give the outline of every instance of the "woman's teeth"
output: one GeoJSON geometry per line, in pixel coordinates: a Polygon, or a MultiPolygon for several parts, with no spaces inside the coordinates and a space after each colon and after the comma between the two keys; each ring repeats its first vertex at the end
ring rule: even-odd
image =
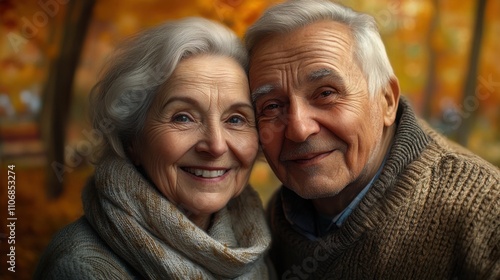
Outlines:
{"type": "Polygon", "coordinates": [[[185,168],[186,171],[199,177],[208,178],[214,178],[222,176],[226,171],[227,170],[207,170],[191,168],[185,168]]]}

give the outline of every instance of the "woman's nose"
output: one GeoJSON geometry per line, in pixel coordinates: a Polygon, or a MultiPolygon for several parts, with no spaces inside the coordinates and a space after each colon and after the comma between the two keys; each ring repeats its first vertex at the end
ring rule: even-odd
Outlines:
{"type": "Polygon", "coordinates": [[[214,157],[219,157],[229,150],[228,149],[227,140],[224,135],[224,131],[221,125],[211,125],[205,129],[202,134],[201,138],[196,147],[196,151],[209,154],[214,157]]]}

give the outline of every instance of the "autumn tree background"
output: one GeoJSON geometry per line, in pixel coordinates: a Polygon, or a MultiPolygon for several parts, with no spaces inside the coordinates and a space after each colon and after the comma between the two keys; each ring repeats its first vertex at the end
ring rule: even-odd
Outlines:
{"type": "MultiPolygon", "coordinates": [[[[0,228],[0,279],[30,279],[41,253],[56,231],[82,215],[80,196],[81,189],[93,169],[87,158],[101,138],[99,133],[90,128],[87,118],[87,100],[90,89],[96,83],[101,68],[117,43],[136,32],[167,20],[191,16],[202,16],[224,23],[242,37],[247,27],[257,19],[265,8],[282,0],[191,0],[177,1],[145,0],[141,1],[95,0],[0,0],[0,202],[0,220],[3,225],[7,218],[7,165],[15,165],[16,183],[16,273],[6,271],[6,255],[9,251],[7,240],[9,233],[5,226],[0,228]]],[[[408,97],[421,117],[426,119],[433,127],[496,165],[500,167],[500,17],[500,0],[457,1],[449,0],[342,0],[341,3],[373,15],[377,21],[391,61],[401,86],[403,94],[408,97]]],[[[259,161],[254,169],[251,180],[265,203],[279,183],[264,161],[259,161]]]]}

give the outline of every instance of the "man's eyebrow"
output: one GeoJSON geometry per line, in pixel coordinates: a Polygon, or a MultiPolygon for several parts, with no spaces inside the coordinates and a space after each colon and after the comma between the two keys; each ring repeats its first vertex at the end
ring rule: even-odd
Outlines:
{"type": "Polygon", "coordinates": [[[307,75],[307,80],[310,82],[320,80],[326,77],[328,77],[331,79],[338,80],[342,81],[343,80],[341,76],[336,72],[330,69],[326,68],[320,68],[322,69],[315,70],[311,72],[307,75]]]}
{"type": "MultiPolygon", "coordinates": [[[[333,80],[343,82],[343,78],[335,71],[331,69],[327,68],[320,68],[322,69],[315,70],[311,72],[307,75],[307,80],[310,82],[320,80],[327,77],[333,80]]],[[[252,91],[251,96],[252,103],[255,103],[258,98],[269,93],[277,88],[277,86],[272,84],[265,84],[252,91]]]]}
{"type": "Polygon", "coordinates": [[[251,97],[252,103],[255,103],[256,100],[262,96],[269,93],[276,88],[274,85],[270,84],[266,84],[256,88],[253,92],[252,90],[251,97]]]}

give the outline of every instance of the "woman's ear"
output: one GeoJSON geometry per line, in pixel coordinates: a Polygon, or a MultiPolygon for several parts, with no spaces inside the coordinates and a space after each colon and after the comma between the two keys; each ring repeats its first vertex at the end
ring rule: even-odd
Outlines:
{"type": "Polygon", "coordinates": [[[388,127],[394,123],[396,118],[399,101],[400,95],[400,90],[399,83],[396,77],[392,77],[386,86],[383,90],[384,100],[384,105],[383,112],[384,124],[388,127]]]}

